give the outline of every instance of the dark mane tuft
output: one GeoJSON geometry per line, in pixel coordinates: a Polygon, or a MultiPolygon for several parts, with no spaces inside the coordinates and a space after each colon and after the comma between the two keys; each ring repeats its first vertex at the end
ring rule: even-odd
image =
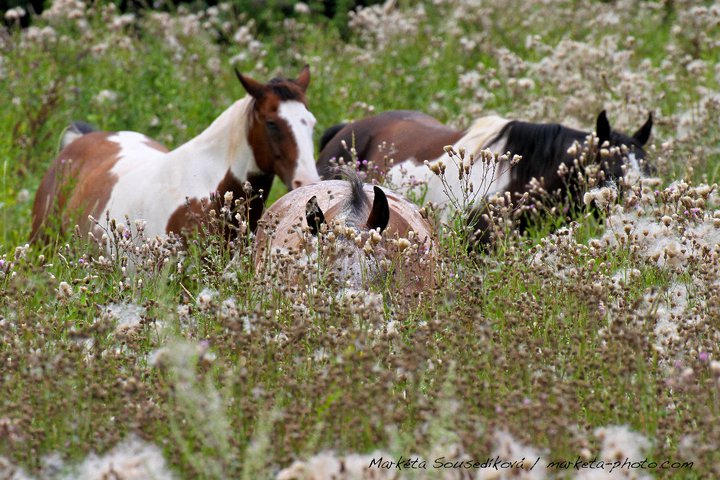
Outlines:
{"type": "Polygon", "coordinates": [[[277,95],[281,101],[291,101],[293,100],[305,103],[305,95],[300,86],[296,84],[293,80],[286,79],[281,77],[276,77],[269,81],[267,85],[273,93],[277,95]]]}
{"type": "Polygon", "coordinates": [[[350,185],[350,195],[345,204],[345,209],[348,213],[348,219],[349,223],[357,224],[365,220],[370,206],[370,201],[364,189],[364,185],[357,172],[352,169],[346,167],[341,169],[342,176],[350,185]]]}

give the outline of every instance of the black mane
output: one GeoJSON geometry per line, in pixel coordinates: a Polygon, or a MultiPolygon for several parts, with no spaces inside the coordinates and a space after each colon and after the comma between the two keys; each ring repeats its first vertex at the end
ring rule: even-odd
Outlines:
{"type": "Polygon", "coordinates": [[[509,121],[498,134],[494,141],[507,137],[501,152],[509,152],[513,155],[520,155],[523,159],[512,169],[512,182],[524,187],[533,178],[553,176],[562,162],[572,162],[572,157],[566,152],[574,141],[583,142],[589,133],[569,128],[556,123],[552,124],[542,124],[519,121],[509,121]]]}

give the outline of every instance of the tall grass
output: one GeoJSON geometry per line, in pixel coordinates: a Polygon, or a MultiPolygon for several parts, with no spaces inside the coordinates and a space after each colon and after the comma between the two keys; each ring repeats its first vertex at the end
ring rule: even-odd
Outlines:
{"type": "MultiPolygon", "coordinates": [[[[618,129],[631,131],[653,110],[658,120],[650,155],[666,185],[683,177],[692,183],[717,180],[718,71],[713,62],[720,46],[702,35],[714,26],[711,7],[675,1],[676,9],[649,2],[557,2],[511,1],[492,4],[447,0],[371,7],[338,24],[312,12],[284,19],[263,14],[262,22],[229,7],[122,18],[114,8],[97,2],[74,11],[71,4],[33,20],[34,30],[0,32],[0,258],[0,389],[0,455],[39,478],[73,478],[74,466],[95,451],[100,457],[132,432],[161,448],[169,469],[179,478],[271,478],[295,461],[325,450],[338,457],[383,450],[391,455],[482,457],[505,451],[507,436],[549,460],[602,455],[604,426],[625,425],[653,442],[648,457],[696,462],[691,470],[649,472],[659,478],[710,478],[718,473],[718,323],[715,194],[689,185],[640,187],[601,216],[582,215],[573,223],[551,217],[534,225],[523,239],[512,235],[480,256],[467,251],[462,224],[439,225],[437,286],[418,299],[392,289],[392,283],[344,297],[323,283],[306,288],[281,282],[283,272],[255,273],[249,237],[229,245],[213,234],[192,236],[184,245],[171,240],[152,245],[138,258],[149,266],[131,271],[71,233],[52,247],[23,247],[29,234],[33,193],[57,151],[59,135],[70,120],[86,120],[103,129],[143,131],[172,148],[197,135],[242,93],[231,67],[264,81],[279,73],[293,77],[306,62],[311,65],[310,108],[318,119],[317,137],[332,124],[389,109],[418,109],[460,128],[484,112],[542,121],[559,121],[589,129],[599,110],[607,108],[618,129]],[[63,460],[58,474],[47,465],[52,454],[63,460]]],[[[270,202],[282,195],[284,186],[274,185],[270,202]]]]}

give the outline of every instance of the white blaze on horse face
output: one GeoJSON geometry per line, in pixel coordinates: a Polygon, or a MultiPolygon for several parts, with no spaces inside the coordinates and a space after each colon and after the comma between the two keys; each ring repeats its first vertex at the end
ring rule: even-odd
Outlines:
{"type": "Polygon", "coordinates": [[[629,153],[628,156],[628,160],[631,168],[634,173],[641,174],[640,166],[635,154],[633,153],[629,153]]]}
{"type": "Polygon", "coordinates": [[[624,178],[624,183],[627,185],[632,185],[636,184],[639,180],[645,178],[645,176],[641,170],[640,165],[634,153],[629,153],[627,157],[627,161],[625,169],[624,178]]]}
{"type": "Polygon", "coordinates": [[[298,156],[295,170],[290,184],[291,188],[297,188],[301,186],[320,181],[314,156],[314,149],[312,136],[313,130],[316,120],[312,113],[300,102],[296,101],[283,101],[279,106],[278,115],[287,122],[294,136],[298,151],[298,156]]]}

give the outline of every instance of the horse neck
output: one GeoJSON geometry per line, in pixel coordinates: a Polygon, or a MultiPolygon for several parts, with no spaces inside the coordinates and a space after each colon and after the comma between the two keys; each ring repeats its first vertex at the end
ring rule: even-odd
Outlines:
{"type": "Polygon", "coordinates": [[[254,102],[251,96],[247,96],[237,101],[222,113],[212,124],[196,137],[171,152],[169,156],[172,162],[182,162],[193,171],[220,172],[222,178],[229,170],[240,183],[250,177],[264,174],[258,167],[251,147],[248,141],[248,134],[254,102]]]}
{"type": "Polygon", "coordinates": [[[572,158],[567,152],[569,147],[576,141],[584,146],[587,133],[558,124],[545,124],[515,121],[509,124],[503,140],[504,148],[523,158],[514,169],[514,177],[523,184],[534,178],[555,176],[560,163],[571,165],[572,158]]]}

